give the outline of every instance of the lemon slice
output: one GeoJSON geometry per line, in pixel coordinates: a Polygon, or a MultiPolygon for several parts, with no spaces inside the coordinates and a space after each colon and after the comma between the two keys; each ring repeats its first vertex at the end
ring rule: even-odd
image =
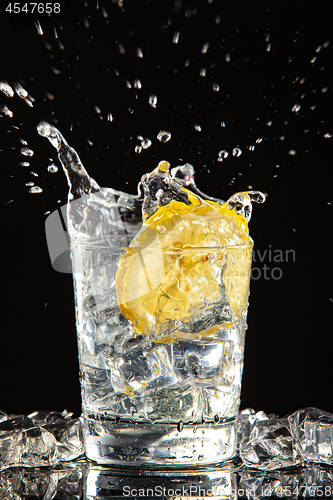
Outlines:
{"type": "Polygon", "coordinates": [[[163,206],[157,206],[155,212],[144,220],[142,227],[131,243],[125,254],[121,257],[115,281],[119,306],[123,314],[134,326],[137,332],[146,335],[154,333],[159,340],[168,339],[171,334],[196,336],[213,334],[218,328],[231,326],[247,310],[253,241],[248,234],[248,217],[241,208],[251,206],[251,197],[249,193],[237,193],[223,205],[202,199],[185,188],[180,188],[187,196],[187,203],[173,200],[163,206]]]}

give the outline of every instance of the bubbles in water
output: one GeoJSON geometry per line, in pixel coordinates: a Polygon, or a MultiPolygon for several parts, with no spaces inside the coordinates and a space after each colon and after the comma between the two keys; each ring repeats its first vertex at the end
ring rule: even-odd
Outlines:
{"type": "Polygon", "coordinates": [[[300,111],[301,107],[301,105],[300,104],[296,104],[292,107],[291,111],[295,113],[298,113],[300,111]]]}
{"type": "Polygon", "coordinates": [[[25,147],[22,147],[20,151],[22,155],[31,157],[32,155],[33,157],[34,151],[29,148],[25,147]]]}
{"type": "Polygon", "coordinates": [[[58,171],[58,167],[56,165],[52,164],[47,167],[47,171],[51,173],[56,173],[58,171]]]}
{"type": "Polygon", "coordinates": [[[229,153],[225,150],[220,150],[218,154],[217,162],[218,161],[223,161],[223,159],[227,158],[229,153]]]}
{"type": "Polygon", "coordinates": [[[197,125],[194,125],[195,130],[197,131],[201,131],[202,129],[200,125],[196,124],[197,125]]]}
{"type": "Polygon", "coordinates": [[[8,97],[13,97],[14,95],[14,91],[7,82],[1,81],[0,84],[0,91],[1,91],[8,97]]]}
{"type": "Polygon", "coordinates": [[[149,103],[152,108],[156,108],[157,104],[157,96],[155,95],[150,95],[149,98],[149,103]]]}
{"type": "Polygon", "coordinates": [[[6,115],[7,116],[11,118],[13,117],[13,113],[7,106],[3,105],[0,107],[0,111],[6,115]]]}
{"type": "Polygon", "coordinates": [[[232,152],[232,154],[234,157],[238,157],[242,154],[242,150],[238,147],[235,147],[232,152]]]}
{"type": "Polygon", "coordinates": [[[157,138],[159,141],[164,143],[169,141],[171,138],[171,132],[169,132],[165,130],[162,130],[158,133],[157,138]]]}
{"type": "Polygon", "coordinates": [[[212,87],[214,91],[218,92],[220,89],[220,88],[219,84],[215,83],[214,83],[212,87]]]}
{"type": "Polygon", "coordinates": [[[42,188],[41,188],[38,186],[34,186],[29,189],[29,193],[36,194],[41,193],[43,191],[42,188]]]}

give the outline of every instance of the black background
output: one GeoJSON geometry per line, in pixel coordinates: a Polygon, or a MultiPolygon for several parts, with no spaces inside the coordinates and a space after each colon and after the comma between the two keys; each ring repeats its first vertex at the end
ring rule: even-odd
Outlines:
{"type": "Polygon", "coordinates": [[[32,109],[16,94],[12,99],[0,94],[0,102],[13,111],[13,118],[0,114],[3,217],[2,294],[0,408],[8,413],[28,413],[36,409],[61,410],[65,408],[80,415],[80,396],[71,275],[61,274],[51,268],[45,237],[45,214],[66,203],[67,186],[53,147],[35,131],[40,119],[55,124],[80,155],[83,164],[100,185],[135,193],[140,175],[153,169],[162,158],[174,165],[189,161],[195,167],[197,185],[205,192],[224,199],[251,186],[268,194],[266,204],[254,207],[250,228],[257,254],[266,252],[265,261],[252,264],[257,270],[252,280],[241,406],[283,414],[311,405],[332,412],[332,307],[332,138],[323,136],[332,133],[332,77],[331,2],[260,2],[212,1],[124,1],[122,6],[107,0],[83,2],[61,2],[61,15],[39,18],[44,35],[38,35],[33,16],[5,13],[2,3],[0,80],[21,83],[35,99],[32,109]],[[283,263],[270,262],[268,250],[281,252],[285,261],[286,250],[294,250],[295,258],[283,263]],[[139,135],[151,139],[152,146],[138,154],[134,151],[139,135]],[[163,145],[155,138],[162,128],[172,132],[172,139],[163,145]],[[20,155],[22,138],[35,153],[30,159],[20,155]],[[38,194],[30,194],[27,182],[34,182],[44,190],[38,194]],[[147,99],[154,93],[158,98],[156,110],[150,106],[147,99]],[[229,156],[222,162],[217,161],[219,150],[228,150],[229,156]],[[58,173],[48,173],[47,166],[53,162],[59,166],[58,173]],[[230,154],[236,146],[243,150],[239,158],[230,154]],[[143,88],[134,88],[134,79],[140,79],[143,88]],[[297,114],[291,110],[296,103],[302,106],[297,114]],[[142,48],[143,58],[137,57],[137,47],[142,48]],[[21,161],[30,161],[30,167],[20,166],[21,161]],[[201,52],[205,43],[210,43],[206,53],[201,52]],[[213,83],[220,85],[220,91],[213,91],[213,83]],[[206,76],[200,76],[201,68],[206,68],[206,76]],[[178,44],[172,41],[179,30],[178,44]],[[113,122],[107,120],[107,113],[112,113],[113,122]]]}

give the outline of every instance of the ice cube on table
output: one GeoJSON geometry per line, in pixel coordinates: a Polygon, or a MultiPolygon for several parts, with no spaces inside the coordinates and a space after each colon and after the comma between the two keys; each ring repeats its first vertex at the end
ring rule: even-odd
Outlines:
{"type": "Polygon", "coordinates": [[[305,408],[297,411],[288,417],[289,424],[295,440],[297,453],[301,455],[303,461],[314,462],[321,462],[333,465],[333,415],[329,413],[316,408],[305,408]]]}
{"type": "Polygon", "coordinates": [[[254,426],[247,441],[241,443],[239,452],[241,460],[249,467],[256,467],[260,469],[269,470],[297,465],[301,463],[301,456],[295,451],[294,442],[294,437],[290,429],[288,419],[274,417],[267,420],[256,421],[254,426]]]}

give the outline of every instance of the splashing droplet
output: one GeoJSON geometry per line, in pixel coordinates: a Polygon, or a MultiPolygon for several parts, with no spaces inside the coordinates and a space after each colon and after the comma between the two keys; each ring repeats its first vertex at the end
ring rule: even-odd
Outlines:
{"type": "Polygon", "coordinates": [[[229,153],[225,150],[220,150],[218,154],[218,156],[217,160],[221,162],[222,160],[223,162],[223,159],[227,158],[229,153]]]}
{"type": "Polygon", "coordinates": [[[0,107],[0,111],[6,115],[7,116],[11,118],[13,117],[13,113],[7,106],[3,105],[0,107]]]}
{"type": "Polygon", "coordinates": [[[173,43],[176,44],[178,44],[179,40],[180,32],[178,31],[176,32],[175,33],[173,39],[173,43]]]}
{"type": "Polygon", "coordinates": [[[242,150],[238,147],[237,147],[233,149],[232,154],[234,157],[238,157],[242,154],[242,150]]]}
{"type": "Polygon", "coordinates": [[[29,148],[25,147],[22,147],[20,151],[22,155],[31,157],[32,155],[33,157],[34,151],[29,148]]]}
{"type": "Polygon", "coordinates": [[[166,130],[162,130],[158,133],[157,138],[159,141],[164,143],[169,141],[171,138],[171,132],[165,131],[166,130]]]}
{"type": "Polygon", "coordinates": [[[147,149],[152,145],[152,141],[148,138],[144,138],[141,143],[141,145],[143,149],[147,149]]]}
{"type": "Polygon", "coordinates": [[[56,165],[52,164],[47,167],[47,171],[51,173],[56,173],[58,171],[58,167],[56,165]]]}
{"type": "Polygon", "coordinates": [[[149,103],[152,108],[156,108],[157,104],[157,96],[155,95],[150,95],[149,98],[149,103]]]}
{"type": "Polygon", "coordinates": [[[7,82],[1,81],[0,84],[0,91],[1,91],[8,97],[13,97],[14,95],[14,91],[7,82]]]}
{"type": "Polygon", "coordinates": [[[42,188],[41,188],[38,186],[34,186],[29,189],[29,193],[36,194],[41,193],[43,191],[42,188]]]}
{"type": "Polygon", "coordinates": [[[291,111],[295,113],[298,113],[300,111],[301,107],[301,105],[300,104],[296,104],[292,107],[291,111]]]}

